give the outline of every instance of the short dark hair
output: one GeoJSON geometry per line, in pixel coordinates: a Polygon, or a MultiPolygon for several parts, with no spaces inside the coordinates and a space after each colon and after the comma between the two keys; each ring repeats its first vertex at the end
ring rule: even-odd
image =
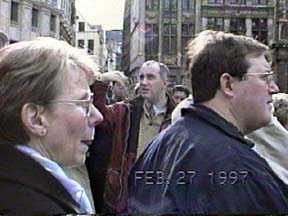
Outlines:
{"type": "Polygon", "coordinates": [[[202,32],[193,40],[188,45],[188,51],[187,53],[188,57],[189,69],[191,73],[191,78],[193,97],[196,103],[204,102],[213,99],[220,85],[220,78],[223,73],[228,73],[232,76],[242,78],[247,72],[247,70],[250,66],[245,58],[248,56],[257,57],[267,52],[268,48],[267,46],[249,37],[236,35],[219,31],[206,30],[202,32]]]}
{"type": "Polygon", "coordinates": [[[159,67],[159,73],[162,80],[167,80],[169,75],[169,70],[168,66],[163,63],[152,60],[147,60],[149,61],[144,62],[140,69],[140,70],[147,67],[159,67]]]}
{"type": "Polygon", "coordinates": [[[190,93],[190,91],[186,86],[182,85],[175,85],[172,90],[173,95],[176,91],[184,92],[186,95],[186,97],[188,97],[190,93]]]}

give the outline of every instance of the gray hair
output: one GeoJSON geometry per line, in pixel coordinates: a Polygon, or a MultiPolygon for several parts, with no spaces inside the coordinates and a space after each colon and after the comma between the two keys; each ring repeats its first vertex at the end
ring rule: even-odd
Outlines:
{"type": "Polygon", "coordinates": [[[279,94],[275,94],[271,97],[273,97],[274,113],[273,113],[277,118],[280,123],[284,126],[288,124],[288,94],[284,93],[277,93],[279,94]]]}
{"type": "Polygon", "coordinates": [[[159,69],[160,77],[161,75],[162,80],[167,80],[168,78],[169,72],[169,68],[163,63],[152,60],[147,60],[149,61],[144,62],[140,69],[140,70],[147,67],[155,68],[155,67],[159,69]]]}

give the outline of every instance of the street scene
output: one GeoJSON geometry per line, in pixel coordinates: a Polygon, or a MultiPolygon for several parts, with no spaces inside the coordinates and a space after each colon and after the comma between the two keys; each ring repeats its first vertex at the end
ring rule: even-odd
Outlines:
{"type": "Polygon", "coordinates": [[[237,214],[288,214],[288,0],[24,0],[0,0],[0,192],[0,215],[130,215],[237,214]]]}

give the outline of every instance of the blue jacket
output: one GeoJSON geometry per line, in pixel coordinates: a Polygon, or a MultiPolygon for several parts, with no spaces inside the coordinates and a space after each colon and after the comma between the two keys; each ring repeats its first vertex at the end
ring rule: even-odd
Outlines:
{"type": "Polygon", "coordinates": [[[252,214],[288,213],[288,201],[285,196],[287,192],[287,187],[273,172],[265,160],[252,150],[253,144],[244,138],[243,134],[235,127],[209,108],[198,104],[190,108],[182,110],[183,117],[161,133],[149,146],[134,166],[129,177],[129,206],[130,212],[153,213],[170,213],[217,214],[252,214]]]}

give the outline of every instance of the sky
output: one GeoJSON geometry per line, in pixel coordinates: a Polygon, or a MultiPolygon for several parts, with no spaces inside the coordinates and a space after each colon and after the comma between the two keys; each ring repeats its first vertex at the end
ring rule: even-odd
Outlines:
{"type": "Polygon", "coordinates": [[[86,21],[93,25],[102,25],[103,30],[118,30],[123,29],[123,21],[124,5],[124,1],[126,0],[76,0],[76,8],[84,18],[86,21]]]}

